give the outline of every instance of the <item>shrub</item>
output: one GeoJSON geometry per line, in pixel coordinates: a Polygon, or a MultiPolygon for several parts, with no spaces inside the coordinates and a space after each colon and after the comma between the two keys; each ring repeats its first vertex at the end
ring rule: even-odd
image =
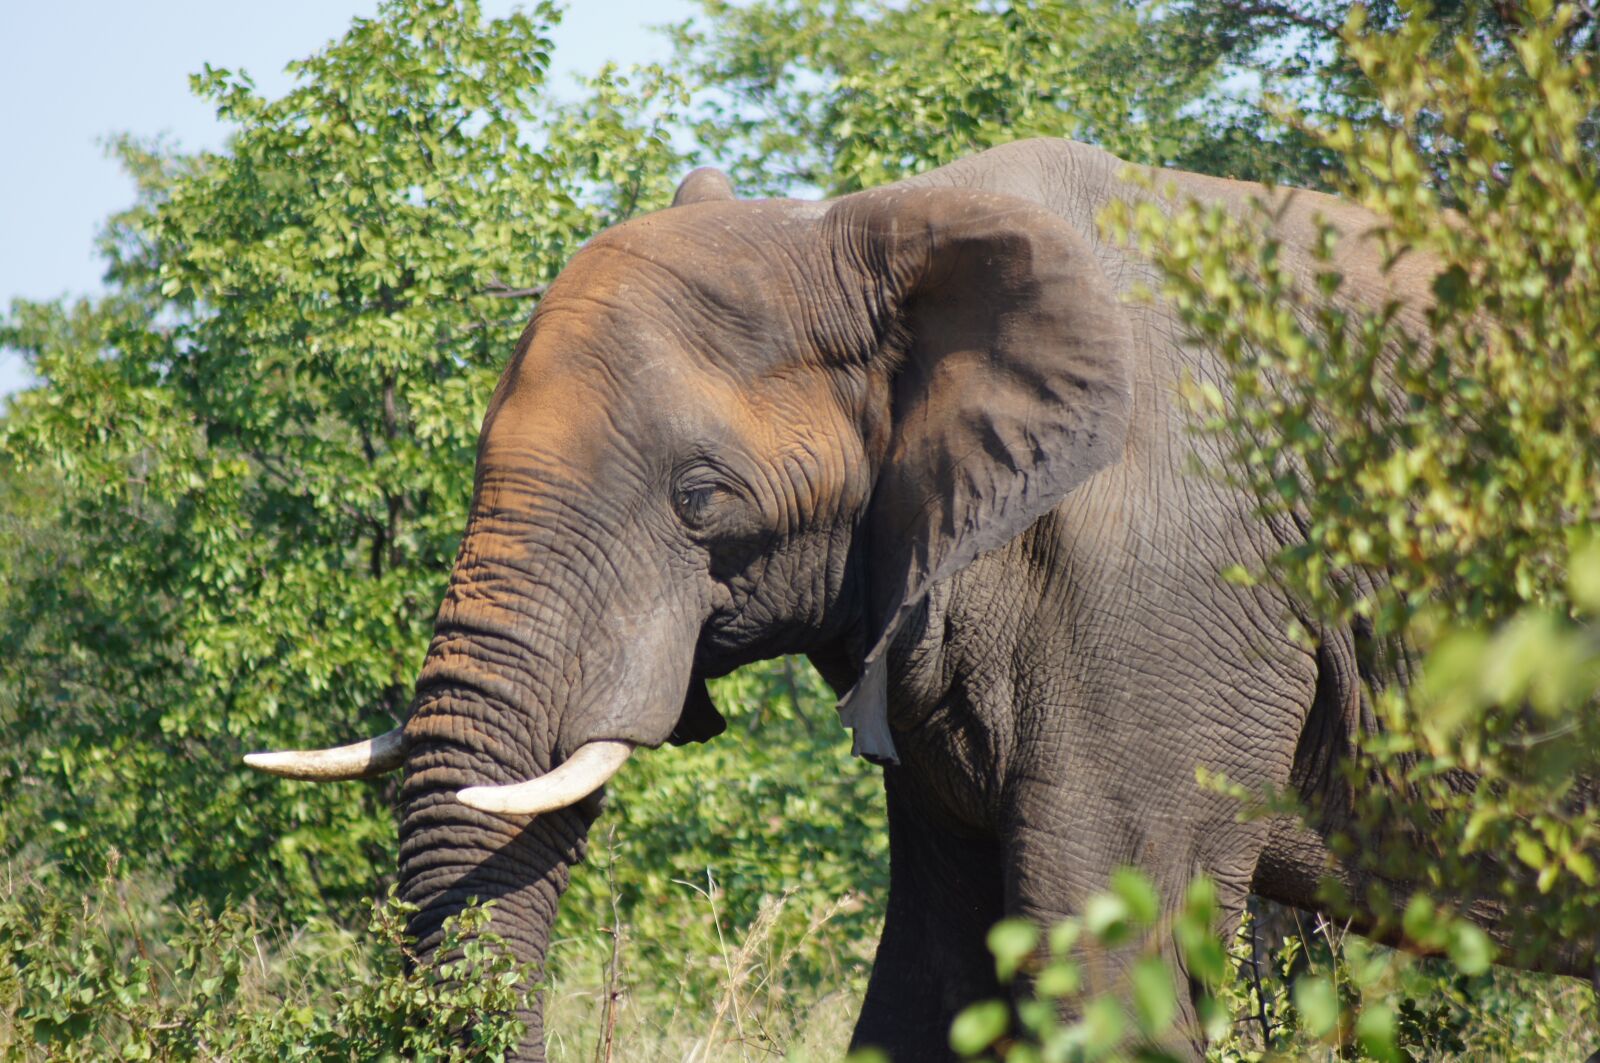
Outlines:
{"type": "Polygon", "coordinates": [[[6,1059],[103,1060],[282,1060],[419,1059],[457,1061],[501,1058],[519,1039],[522,1026],[512,1013],[533,984],[533,975],[510,959],[492,930],[492,906],[470,908],[449,925],[440,955],[459,957],[432,965],[416,963],[403,936],[406,906],[392,898],[373,905],[365,943],[326,921],[315,923],[299,941],[274,941],[250,909],[233,909],[213,918],[197,905],[185,907],[175,927],[165,926],[160,893],[148,880],[125,877],[114,859],[113,868],[86,896],[78,896],[48,867],[10,881],[0,899],[0,1052],[6,1059]]]}

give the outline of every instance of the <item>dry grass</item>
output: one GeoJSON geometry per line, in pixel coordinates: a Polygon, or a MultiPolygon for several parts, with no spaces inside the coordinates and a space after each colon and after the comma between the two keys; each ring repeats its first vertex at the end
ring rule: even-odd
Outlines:
{"type": "Polygon", "coordinates": [[[854,896],[843,897],[808,916],[803,934],[780,941],[774,930],[795,901],[791,893],[765,899],[755,919],[732,941],[719,906],[721,891],[709,873],[705,883],[678,882],[693,894],[715,928],[717,948],[709,954],[685,956],[676,981],[677,990],[630,977],[627,932],[607,928],[614,948],[596,978],[559,980],[548,989],[546,1009],[548,1049],[552,1063],[609,1063],[620,1060],[726,1063],[762,1060],[821,1061],[843,1059],[865,986],[852,984],[812,995],[790,991],[785,976],[802,948],[839,914],[862,903],[854,896]],[[697,1005],[688,987],[717,986],[713,1005],[697,1005]]]}

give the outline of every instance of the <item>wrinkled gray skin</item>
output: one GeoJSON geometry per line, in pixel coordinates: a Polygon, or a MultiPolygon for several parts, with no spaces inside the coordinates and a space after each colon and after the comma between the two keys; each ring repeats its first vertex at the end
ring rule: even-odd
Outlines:
{"type": "MultiPolygon", "coordinates": [[[[1151,268],[1098,236],[1095,217],[1112,199],[1143,196],[1111,155],[1066,140],[1013,143],[895,185],[826,203],[734,201],[721,175],[699,170],[680,190],[678,206],[605,231],[580,252],[548,292],[506,370],[483,424],[472,513],[407,725],[400,886],[425,949],[469,896],[498,900],[493,926],[526,961],[542,962],[558,902],[599,801],[532,818],[476,812],[454,799],[460,788],[540,776],[590,740],[704,740],[721,728],[702,679],[778,653],[806,652],[841,695],[860,750],[884,759],[892,859],[887,921],[855,1038],[913,1062],[947,1057],[948,1020],[969,1001],[998,993],[983,934],[1007,914],[1047,921],[1071,914],[1122,864],[1143,868],[1173,906],[1195,873],[1214,876],[1232,920],[1250,891],[1307,908],[1331,859],[1319,834],[1281,822],[1239,822],[1234,802],[1196,787],[1197,764],[1250,788],[1290,786],[1342,808],[1335,766],[1363,717],[1355,632],[1319,630],[1314,652],[1285,636],[1292,605],[1275,590],[1220,583],[1221,567],[1260,562],[1296,534],[1253,517],[1250,499],[1185,468],[1196,442],[1174,393],[1183,376],[1218,379],[1219,367],[1166,310],[1120,300],[1151,268]]],[[[1316,212],[1356,235],[1368,217],[1329,198],[1299,191],[1287,197],[1278,232],[1307,273],[1316,212]]],[[[1426,264],[1383,277],[1374,250],[1351,239],[1341,252],[1351,292],[1426,302],[1426,264]]],[[[1183,192],[1242,212],[1260,187],[1164,172],[1183,192]]],[[[543,1058],[540,1002],[530,998],[524,1058],[543,1058]]]]}

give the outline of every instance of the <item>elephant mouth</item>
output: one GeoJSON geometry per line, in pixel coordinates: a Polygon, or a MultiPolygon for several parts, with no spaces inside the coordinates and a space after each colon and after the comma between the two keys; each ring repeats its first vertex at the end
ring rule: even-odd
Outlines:
{"type": "Polygon", "coordinates": [[[677,721],[667,740],[674,745],[706,742],[724,732],[727,727],[726,719],[716,707],[702,675],[697,671],[691,678],[683,706],[677,721]]]}

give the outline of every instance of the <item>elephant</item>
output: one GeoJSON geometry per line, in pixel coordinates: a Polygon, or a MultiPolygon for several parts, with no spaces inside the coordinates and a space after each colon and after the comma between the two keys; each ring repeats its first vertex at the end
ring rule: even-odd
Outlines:
{"type": "MultiPolygon", "coordinates": [[[[1413,257],[1387,268],[1367,212],[1327,195],[1134,166],[1082,142],[1038,138],[997,147],[896,183],[823,201],[742,200],[715,169],[691,172],[668,208],[620,223],[589,240],[545,292],[494,392],[483,420],[468,522],[404,727],[375,740],[328,750],[251,754],[252,767],[296,778],[342,779],[402,769],[399,878],[423,955],[438,945],[441,923],[473,897],[497,901],[492,927],[521,961],[542,964],[559,897],[582,857],[604,785],[637,747],[713,739],[725,727],[705,681],[762,658],[805,653],[835,692],[856,753],[882,765],[891,852],[885,924],[853,1040],[906,1062],[949,1058],[948,1024],[967,1003],[1003,994],[984,935],[1003,916],[1047,923],[1074,914],[1122,866],[1141,868],[1173,911],[1196,873],[1209,875],[1234,926],[1250,893],[1316,910],[1319,881],[1330,872],[1360,897],[1366,880],[1328,842],[1350,787],[1341,769],[1361,728],[1373,726],[1362,632],[1319,625],[1279,586],[1221,581],[1226,565],[1258,566],[1299,536],[1295,522],[1263,519],[1251,496],[1191,464],[1223,460],[1219,446],[1188,430],[1180,382],[1224,379],[1216,354],[1189,340],[1171,307],[1127,296],[1158,279],[1147,260],[1099,232],[1095,219],[1113,200],[1157,198],[1153,181],[1241,216],[1268,199],[1285,261],[1311,278],[1320,218],[1344,235],[1335,254],[1348,298],[1402,303],[1402,319],[1421,328],[1435,266],[1413,257]],[[1250,789],[1295,792],[1331,811],[1316,820],[1239,817],[1235,799],[1197,786],[1197,765],[1250,789]]],[[[544,1058],[541,1000],[531,996],[520,1059],[544,1058]]],[[[1578,948],[1551,966],[1587,976],[1593,953],[1578,948]]]]}

